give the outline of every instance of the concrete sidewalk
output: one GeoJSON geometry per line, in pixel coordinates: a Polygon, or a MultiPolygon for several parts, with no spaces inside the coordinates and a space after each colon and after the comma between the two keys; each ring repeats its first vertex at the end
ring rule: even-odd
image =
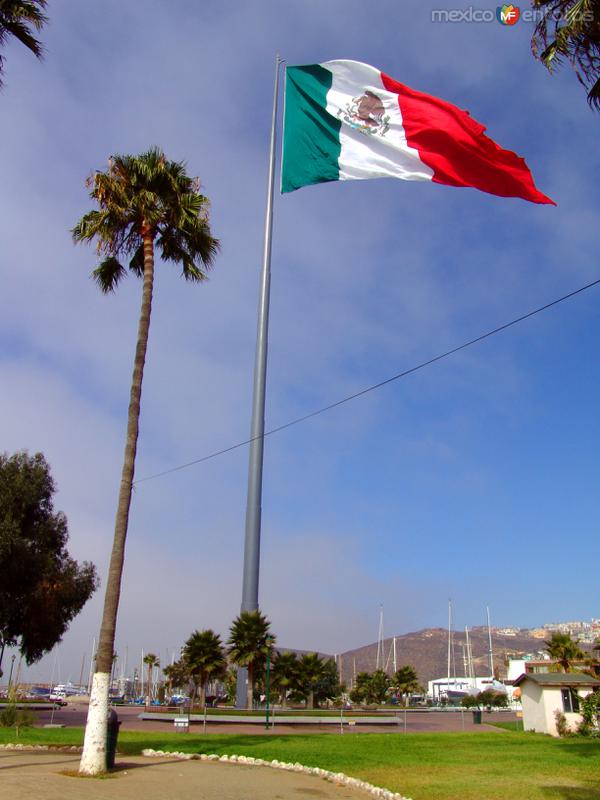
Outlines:
{"type": "Polygon", "coordinates": [[[79,754],[22,751],[0,753],[0,800],[77,800],[198,800],[316,800],[366,800],[371,796],[364,792],[331,783],[315,776],[280,771],[266,767],[238,765],[198,761],[176,761],[172,759],[123,756],[118,757],[118,769],[103,779],[77,777],[79,754]]]}

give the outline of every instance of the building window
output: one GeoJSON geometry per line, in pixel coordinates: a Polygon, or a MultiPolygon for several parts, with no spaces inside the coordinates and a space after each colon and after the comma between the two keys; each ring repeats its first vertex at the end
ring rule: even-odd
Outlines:
{"type": "Polygon", "coordinates": [[[566,688],[561,690],[563,706],[563,711],[567,713],[579,712],[579,699],[576,690],[570,688],[566,688]]]}

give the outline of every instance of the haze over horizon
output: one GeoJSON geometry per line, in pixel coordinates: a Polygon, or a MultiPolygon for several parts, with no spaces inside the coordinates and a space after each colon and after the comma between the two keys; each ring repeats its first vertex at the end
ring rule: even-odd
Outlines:
{"type": "MultiPolygon", "coordinates": [[[[136,477],[143,478],[248,439],[275,53],[296,65],[346,57],[372,64],[403,83],[468,109],[495,141],[525,158],[540,189],[559,203],[556,208],[441,186],[389,180],[356,181],[308,187],[275,200],[266,428],[271,429],[417,364],[600,277],[598,263],[598,115],[589,110],[583,90],[568,66],[551,76],[530,54],[531,24],[434,23],[430,12],[456,4],[382,1],[368,8],[355,0],[284,0],[139,2],[56,0],[49,5],[42,64],[17,43],[6,46],[5,86],[0,94],[2,121],[0,392],[1,451],[44,452],[59,490],[54,504],[68,515],[72,556],[96,563],[103,582],[56,650],[22,674],[25,680],[77,677],[99,629],[107,561],[111,547],[141,286],[130,276],[113,296],[102,297],[89,276],[96,262],[93,248],[73,247],[69,231],[91,204],[83,181],[113,153],[138,153],[156,144],[200,178],[211,203],[211,225],[223,248],[206,285],[187,286],[171,266],[159,263],[144,385],[136,477]]],[[[589,600],[597,583],[600,507],[598,491],[600,289],[594,288],[466,351],[266,440],[260,605],[283,646],[337,653],[377,640],[379,605],[384,605],[386,636],[446,624],[448,597],[454,602],[456,628],[484,623],[488,604],[494,625],[530,627],[549,622],[600,616],[589,600]]],[[[248,450],[238,450],[137,486],[133,497],[116,652],[176,652],[193,630],[211,627],[225,636],[240,606],[248,450]]]]}

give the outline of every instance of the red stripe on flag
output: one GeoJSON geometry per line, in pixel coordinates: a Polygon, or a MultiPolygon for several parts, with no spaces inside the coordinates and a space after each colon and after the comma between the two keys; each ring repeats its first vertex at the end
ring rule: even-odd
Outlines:
{"type": "Polygon", "coordinates": [[[517,197],[537,203],[557,205],[536,188],[531,173],[524,160],[512,151],[504,150],[485,134],[485,126],[473,119],[468,113],[449,103],[430,95],[416,91],[381,73],[384,89],[397,94],[408,144],[417,150],[423,162],[434,171],[433,182],[460,187],[472,187],[498,196],[517,197]]]}

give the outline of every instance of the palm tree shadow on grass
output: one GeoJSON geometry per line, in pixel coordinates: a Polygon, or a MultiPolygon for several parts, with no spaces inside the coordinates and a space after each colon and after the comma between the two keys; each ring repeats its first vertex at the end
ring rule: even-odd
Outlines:
{"type": "Polygon", "coordinates": [[[600,783],[594,782],[594,783],[584,787],[560,786],[553,786],[545,787],[544,792],[549,800],[600,800],[600,783]]]}

